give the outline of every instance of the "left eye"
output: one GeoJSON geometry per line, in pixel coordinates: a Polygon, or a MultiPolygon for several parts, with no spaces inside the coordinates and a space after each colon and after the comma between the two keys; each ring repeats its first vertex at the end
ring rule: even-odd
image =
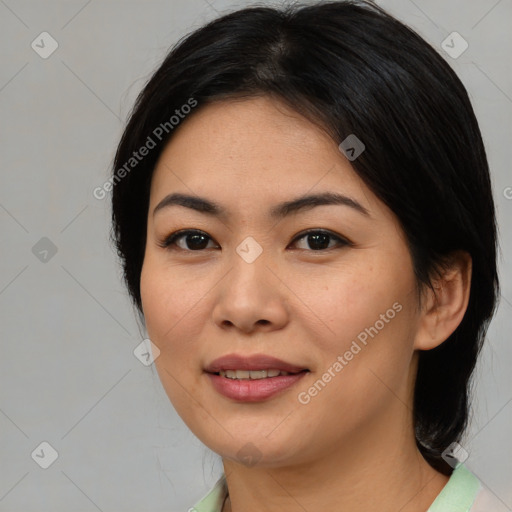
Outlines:
{"type": "Polygon", "coordinates": [[[304,239],[313,251],[318,251],[326,249],[330,249],[336,246],[343,246],[350,245],[350,242],[330,232],[321,230],[314,230],[303,233],[295,238],[293,242],[296,242],[304,239]],[[334,246],[329,246],[330,241],[335,241],[334,246]]]}
{"type": "MultiPolygon", "coordinates": [[[[195,252],[213,247],[208,247],[209,242],[213,241],[210,236],[204,232],[197,230],[183,230],[172,234],[159,244],[163,248],[167,248],[171,251],[174,246],[186,251],[195,252]],[[185,243],[180,243],[183,239],[185,243]]],[[[300,234],[291,242],[294,244],[303,240],[315,251],[320,251],[333,248],[337,246],[341,247],[353,244],[347,240],[339,236],[327,231],[321,230],[311,230],[300,234]],[[330,244],[334,241],[334,245],[330,244]]],[[[303,247],[299,247],[299,249],[308,249],[303,247]]]]}

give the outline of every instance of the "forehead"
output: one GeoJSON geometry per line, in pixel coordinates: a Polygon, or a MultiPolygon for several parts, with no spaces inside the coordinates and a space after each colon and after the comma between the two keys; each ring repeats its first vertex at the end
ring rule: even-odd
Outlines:
{"type": "Polygon", "coordinates": [[[376,199],[355,172],[334,141],[319,127],[282,104],[264,96],[242,100],[229,100],[210,104],[199,109],[182,123],[164,149],[154,171],[151,187],[151,204],[153,208],[167,193],[175,191],[217,198],[222,203],[237,203],[238,208],[253,208],[311,192],[335,191],[356,197],[368,210],[376,199]]]}

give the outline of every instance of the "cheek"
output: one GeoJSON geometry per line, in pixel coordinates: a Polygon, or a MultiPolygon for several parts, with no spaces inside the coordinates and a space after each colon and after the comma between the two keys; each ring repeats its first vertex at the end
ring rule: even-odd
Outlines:
{"type": "Polygon", "coordinates": [[[394,316],[393,304],[402,300],[410,285],[405,279],[405,272],[400,279],[390,268],[384,268],[364,261],[350,265],[345,264],[343,268],[335,269],[331,272],[317,276],[311,275],[306,281],[294,280],[303,284],[296,288],[298,296],[303,299],[307,306],[304,311],[310,310],[308,316],[315,316],[321,323],[321,328],[325,335],[320,342],[324,344],[323,349],[327,350],[331,348],[341,349],[365,329],[374,325],[377,321],[381,322],[380,315],[391,309],[389,316],[394,316]]]}
{"type": "Polygon", "coordinates": [[[142,305],[148,337],[160,349],[160,355],[154,362],[165,392],[176,409],[184,419],[205,413],[201,410],[195,410],[194,401],[190,400],[188,389],[193,389],[195,380],[198,376],[197,358],[192,357],[199,349],[195,341],[200,339],[199,330],[204,319],[199,316],[201,300],[205,293],[183,276],[183,272],[179,272],[175,269],[164,268],[149,257],[145,262],[142,270],[140,284],[142,305]]]}
{"type": "Polygon", "coordinates": [[[149,338],[159,347],[163,360],[172,353],[174,362],[179,359],[180,353],[192,350],[191,342],[196,339],[201,325],[202,299],[207,292],[204,285],[196,280],[192,281],[176,268],[166,268],[149,257],[143,266],[140,282],[142,306],[149,338]]]}
{"type": "Polygon", "coordinates": [[[161,262],[157,258],[149,256],[145,261],[142,269],[140,282],[142,305],[148,333],[153,335],[163,346],[178,339],[185,328],[189,335],[194,335],[192,329],[199,324],[195,320],[201,309],[201,300],[207,292],[208,288],[204,280],[192,278],[176,267],[170,267],[161,262]]]}
{"type": "MultiPolygon", "coordinates": [[[[414,294],[414,278],[412,270],[405,265],[392,265],[384,258],[380,264],[376,262],[354,265],[332,273],[328,280],[316,281],[317,286],[301,290],[307,298],[307,304],[322,321],[317,331],[312,333],[315,340],[315,354],[321,356],[322,362],[320,372],[327,371],[345,377],[332,379],[338,383],[328,387],[332,390],[342,383],[349,396],[361,396],[361,391],[372,392],[380,377],[394,388],[400,387],[403,383],[411,357],[415,323],[414,294]],[[343,357],[341,363],[337,356],[343,357]]],[[[346,396],[343,392],[338,397],[346,396]]]]}

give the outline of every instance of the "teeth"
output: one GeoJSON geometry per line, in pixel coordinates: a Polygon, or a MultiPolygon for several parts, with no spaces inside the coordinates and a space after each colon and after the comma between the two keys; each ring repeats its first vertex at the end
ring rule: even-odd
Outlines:
{"type": "Polygon", "coordinates": [[[227,370],[219,372],[220,376],[232,379],[246,379],[254,380],[280,376],[290,375],[289,372],[282,371],[275,369],[271,369],[269,370],[258,370],[254,371],[240,370],[227,370]]]}

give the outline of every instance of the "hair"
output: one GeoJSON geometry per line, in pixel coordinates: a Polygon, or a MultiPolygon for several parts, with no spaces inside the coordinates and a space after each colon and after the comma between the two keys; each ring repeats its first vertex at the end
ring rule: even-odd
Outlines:
{"type": "Polygon", "coordinates": [[[418,448],[430,465],[448,476],[450,469],[441,455],[450,444],[461,439],[468,422],[471,377],[499,296],[499,283],[496,264],[497,234],[494,204],[486,155],[477,120],[463,84],[445,60],[418,34],[374,4],[366,0],[324,2],[278,8],[251,7],[224,15],[183,38],[171,49],[138,96],[115,154],[113,177],[150,138],[154,147],[128,173],[118,174],[112,193],[112,240],[122,263],[124,280],[136,310],[143,319],[140,289],[140,277],[144,257],[150,184],[157,159],[175,131],[168,120],[185,105],[197,102],[198,106],[191,114],[210,103],[230,99],[266,96],[279,100],[324,129],[338,145],[352,133],[365,144],[366,150],[351,163],[354,170],[374,194],[395,213],[406,237],[419,290],[432,286],[432,278],[443,269],[453,251],[466,251],[472,258],[471,292],[464,318],[450,337],[435,349],[420,352],[414,394],[414,426],[418,448]]]}

